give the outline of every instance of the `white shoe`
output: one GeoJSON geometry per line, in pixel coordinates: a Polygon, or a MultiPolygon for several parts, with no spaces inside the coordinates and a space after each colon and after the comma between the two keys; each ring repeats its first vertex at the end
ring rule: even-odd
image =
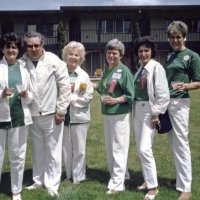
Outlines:
{"type": "Polygon", "coordinates": [[[25,189],[32,190],[40,188],[42,188],[42,185],[40,185],[35,183],[27,187],[25,187],[25,189]]]}
{"type": "Polygon", "coordinates": [[[154,200],[159,191],[157,190],[155,191],[157,192],[153,195],[148,194],[148,193],[145,195],[144,200],[154,200]]]}
{"type": "Polygon", "coordinates": [[[20,193],[12,196],[12,200],[23,200],[21,198],[21,194],[20,193]]]}
{"type": "Polygon", "coordinates": [[[112,189],[110,189],[105,193],[109,195],[118,193],[119,191],[112,189]]]}
{"type": "Polygon", "coordinates": [[[49,188],[48,193],[51,197],[59,197],[59,195],[57,191],[50,189],[49,188]]]}

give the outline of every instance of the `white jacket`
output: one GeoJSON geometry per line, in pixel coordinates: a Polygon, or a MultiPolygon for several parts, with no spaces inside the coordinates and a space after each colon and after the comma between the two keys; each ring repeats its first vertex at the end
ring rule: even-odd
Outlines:
{"type": "Polygon", "coordinates": [[[28,70],[30,74],[31,82],[31,90],[33,93],[34,99],[31,105],[31,110],[32,116],[46,115],[56,113],[60,114],[65,115],[67,111],[67,108],[70,102],[70,82],[68,73],[66,63],[62,61],[59,57],[54,54],[50,52],[44,52],[44,53],[38,61],[36,69],[29,57],[25,53],[21,59],[25,61],[28,70]]]}
{"type": "Polygon", "coordinates": [[[166,110],[169,103],[170,98],[168,84],[165,71],[162,65],[158,62],[152,59],[144,66],[144,68],[147,73],[147,87],[149,99],[149,102],[151,107],[151,111],[153,115],[157,115],[161,113],[161,114],[165,113],[166,110]]]}
{"type": "Polygon", "coordinates": [[[70,123],[85,123],[90,121],[90,104],[91,100],[93,97],[93,86],[87,73],[82,69],[81,69],[79,65],[74,72],[78,74],[78,76],[75,82],[75,86],[74,91],[71,95],[70,108],[70,123]],[[81,83],[86,83],[87,86],[86,91],[82,92],[79,89],[81,83]]]}
{"type": "MultiPolygon", "coordinates": [[[[3,57],[3,58],[0,62],[0,122],[7,122],[11,121],[10,110],[9,103],[9,99],[5,97],[2,97],[2,93],[6,86],[7,88],[8,86],[8,65],[5,59],[5,57],[3,57]]],[[[24,114],[24,121],[25,125],[31,124],[32,122],[32,120],[30,110],[28,105],[30,104],[33,99],[33,96],[31,92],[29,92],[30,82],[30,77],[28,72],[26,68],[25,67],[25,62],[18,60],[18,62],[20,66],[21,75],[22,79],[22,85],[24,85],[28,93],[28,97],[24,98],[21,98],[22,106],[24,114]]]]}

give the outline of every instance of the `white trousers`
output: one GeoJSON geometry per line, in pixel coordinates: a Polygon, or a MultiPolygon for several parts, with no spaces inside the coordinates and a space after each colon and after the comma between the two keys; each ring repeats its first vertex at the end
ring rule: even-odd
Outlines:
{"type": "Polygon", "coordinates": [[[187,192],[191,192],[192,174],[191,154],[190,150],[188,137],[189,116],[190,105],[190,101],[187,97],[187,99],[171,99],[170,102],[168,109],[173,128],[168,135],[169,142],[172,152],[176,169],[176,188],[178,191],[187,192]]]}
{"type": "Polygon", "coordinates": [[[113,189],[119,191],[123,191],[125,188],[124,182],[126,178],[127,168],[127,163],[129,146],[130,134],[130,114],[128,113],[129,114],[111,115],[104,115],[104,130],[105,138],[106,152],[109,170],[111,178],[110,179],[108,185],[108,189],[113,189]]]}
{"type": "Polygon", "coordinates": [[[3,129],[0,129],[0,179],[1,181],[1,176],[3,163],[4,159],[5,149],[6,142],[7,143],[8,149],[8,155],[10,164],[11,184],[11,190],[13,194],[16,194],[21,192],[22,191],[22,187],[24,170],[26,151],[27,145],[27,139],[28,127],[26,126],[21,126],[23,127],[12,128],[7,130],[3,129]]]}
{"type": "Polygon", "coordinates": [[[85,124],[80,124],[74,125],[64,126],[63,143],[63,159],[64,161],[67,178],[68,179],[69,179],[73,178],[73,182],[75,183],[86,179],[86,144],[87,132],[89,127],[89,123],[83,123],[85,124]]]}
{"type": "Polygon", "coordinates": [[[33,180],[36,184],[43,185],[48,189],[52,190],[57,191],[59,187],[62,170],[62,150],[63,128],[63,123],[59,125],[55,125],[55,115],[54,114],[50,115],[33,117],[33,123],[30,127],[30,131],[32,138],[32,147],[33,169],[33,180]]]}
{"type": "Polygon", "coordinates": [[[152,129],[151,124],[151,112],[149,102],[145,101],[136,101],[135,106],[135,108],[133,120],[135,136],[137,149],[138,151],[141,163],[144,180],[147,182],[147,188],[149,189],[154,188],[158,186],[157,173],[155,160],[153,154],[152,147],[154,140],[155,133],[155,129],[152,129]]]}

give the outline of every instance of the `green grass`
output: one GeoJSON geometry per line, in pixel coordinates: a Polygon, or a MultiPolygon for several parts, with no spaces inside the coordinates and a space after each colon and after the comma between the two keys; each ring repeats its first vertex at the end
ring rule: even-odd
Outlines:
{"type": "MultiPolygon", "coordinates": [[[[103,130],[102,116],[100,112],[100,104],[98,95],[95,91],[95,95],[91,105],[92,117],[87,142],[87,181],[86,181],[79,185],[73,185],[70,181],[62,180],[59,190],[60,195],[59,200],[113,200],[111,199],[120,200],[142,200],[145,192],[136,192],[136,186],[143,182],[142,178],[140,162],[137,154],[133,132],[131,134],[128,166],[130,171],[131,179],[126,184],[126,191],[115,195],[106,195],[107,185],[109,178],[109,174],[107,168],[107,164],[105,154],[105,150],[103,130]]],[[[157,166],[160,192],[156,198],[156,200],[169,200],[178,199],[178,195],[171,183],[175,177],[175,171],[173,166],[172,157],[170,152],[166,135],[159,135],[157,134],[155,138],[154,147],[154,153],[157,166]]],[[[200,178],[200,155],[199,151],[200,147],[200,131],[199,127],[200,115],[199,101],[200,97],[200,91],[191,91],[190,134],[190,142],[192,154],[193,174],[193,179],[192,190],[193,194],[192,199],[196,200],[200,199],[200,192],[199,188],[200,178]]],[[[6,154],[4,165],[4,169],[2,175],[2,181],[0,187],[0,200],[6,200],[10,199],[10,185],[9,162],[6,154]]],[[[23,188],[22,195],[23,200],[43,200],[54,199],[49,197],[45,189],[40,189],[33,191],[28,191],[23,188]]],[[[31,142],[29,137],[27,156],[26,159],[26,167],[24,177],[24,187],[32,183],[32,173],[31,169],[32,165],[31,152],[31,142]]],[[[63,175],[65,174],[63,170],[63,175]]]]}

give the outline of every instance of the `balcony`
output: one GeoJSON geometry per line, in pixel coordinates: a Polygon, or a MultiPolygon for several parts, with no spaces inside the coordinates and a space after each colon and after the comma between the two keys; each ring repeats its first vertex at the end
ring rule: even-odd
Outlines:
{"type": "MultiPolygon", "coordinates": [[[[114,38],[118,38],[120,40],[124,43],[128,43],[132,44],[135,38],[134,37],[133,33],[102,33],[96,30],[90,30],[72,31],[66,30],[66,43],[73,40],[80,41],[84,44],[91,44],[95,45],[100,44],[104,44],[108,42],[110,40],[114,38]]],[[[151,29],[150,31],[150,35],[154,38],[155,42],[160,43],[166,43],[167,41],[167,34],[165,29],[151,29]]],[[[57,31],[50,33],[43,33],[45,36],[47,45],[55,45],[58,43],[57,40],[57,31]]],[[[193,33],[188,33],[187,40],[188,42],[193,43],[200,42],[200,33],[198,32],[191,32],[193,33]]],[[[23,34],[20,34],[22,37],[23,39],[23,34]]]]}

